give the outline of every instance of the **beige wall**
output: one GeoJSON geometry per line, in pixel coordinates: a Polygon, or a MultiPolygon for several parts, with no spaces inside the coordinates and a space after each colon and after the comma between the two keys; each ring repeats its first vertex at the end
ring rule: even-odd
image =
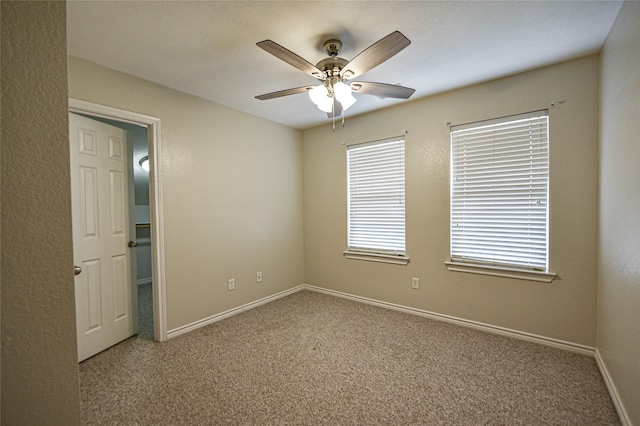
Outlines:
{"type": "Polygon", "coordinates": [[[71,215],[70,198],[66,63],[66,7],[64,2],[3,2],[1,6],[2,24],[2,69],[1,76],[2,98],[2,171],[1,270],[2,292],[1,322],[2,342],[2,424],[13,425],[56,424],[65,425],[79,424],[80,416],[77,353],[76,346],[71,215]]]}
{"type": "Polygon", "coordinates": [[[598,332],[597,349],[611,377],[632,424],[640,424],[640,122],[640,3],[627,1],[623,5],[616,22],[605,44],[602,54],[600,172],[600,227],[598,307],[598,332]]]}
{"type": "Polygon", "coordinates": [[[333,134],[330,124],[304,131],[305,283],[348,293],[594,347],[596,342],[597,154],[598,128],[598,56],[591,56],[530,72],[408,103],[382,111],[358,117],[347,117],[344,129],[339,126],[333,134]],[[559,277],[549,284],[447,271],[444,262],[449,257],[449,134],[447,122],[458,124],[535,110],[550,108],[551,171],[550,196],[550,267],[559,277]],[[406,266],[401,266],[345,259],[342,254],[346,247],[346,154],[341,142],[347,143],[379,139],[401,134],[406,130],[407,251],[412,261],[406,266]],[[420,290],[411,289],[411,277],[420,277],[420,290]],[[552,108],[550,102],[567,101],[552,108]]]}
{"type": "MultiPolygon", "coordinates": [[[[638,123],[639,64],[638,3],[626,2],[602,54],[601,177],[598,181],[599,57],[593,56],[420,100],[362,117],[347,117],[346,126],[333,132],[328,124],[303,133],[74,58],[68,58],[69,96],[160,118],[162,122],[163,173],[168,326],[170,330],[305,282],[345,292],[586,345],[597,345],[632,422],[639,423],[639,273],[638,123]],[[551,267],[560,277],[550,284],[449,272],[442,263],[448,256],[449,143],[447,122],[460,123],[549,107],[550,101],[567,101],[551,109],[551,267]],[[340,143],[371,140],[401,134],[407,129],[407,244],[411,262],[407,267],[344,259],[346,222],[345,149],[340,143]],[[600,251],[597,247],[598,183],[600,187],[600,251]],[[421,290],[411,290],[412,276],[421,277],[421,290]],[[236,291],[227,292],[227,279],[236,278],[236,291]],[[264,272],[264,283],[255,284],[255,271],[264,272]],[[596,302],[596,274],[599,284],[596,302]]],[[[67,135],[64,3],[2,2],[2,272],[2,424],[78,423],[79,413],[73,290],[67,135]]]]}
{"type": "Polygon", "coordinates": [[[303,283],[302,148],[299,131],[246,114],[69,56],[69,96],[75,98],[156,117],[161,120],[162,136],[162,178],[164,210],[166,288],[168,331],[290,288],[303,283]],[[236,278],[236,290],[227,291],[229,278],[236,278]],[[256,283],[256,271],[263,271],[263,283],[256,283]]]}

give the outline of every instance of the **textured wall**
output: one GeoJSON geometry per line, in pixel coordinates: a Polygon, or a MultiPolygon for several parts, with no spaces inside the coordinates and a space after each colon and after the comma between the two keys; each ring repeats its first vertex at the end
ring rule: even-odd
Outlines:
{"type": "Polygon", "coordinates": [[[302,149],[300,132],[196,97],[179,92],[69,56],[69,92],[71,97],[160,118],[162,125],[162,178],[164,209],[165,261],[168,327],[169,331],[290,288],[303,283],[302,149]],[[229,278],[235,278],[236,290],[227,291],[229,278]],[[256,283],[256,271],[263,271],[263,283],[256,283]]]}
{"type": "Polygon", "coordinates": [[[600,176],[600,224],[598,308],[598,351],[615,385],[632,423],[640,425],[640,169],[640,12],[640,2],[627,1],[623,5],[616,22],[605,44],[602,54],[600,176]]]}
{"type": "Polygon", "coordinates": [[[1,245],[2,257],[1,287],[2,291],[2,424],[58,424],[71,425],[79,423],[79,397],[75,323],[69,168],[66,63],[66,27],[64,2],[3,2],[1,6],[2,32],[1,52],[2,64],[2,129],[1,133],[2,197],[1,245]]]}
{"type": "Polygon", "coordinates": [[[330,124],[304,132],[305,279],[307,283],[349,293],[595,347],[596,295],[598,89],[598,56],[584,58],[403,104],[393,108],[359,117],[347,117],[345,126],[332,133],[330,124]],[[550,284],[448,271],[444,263],[449,256],[449,129],[446,123],[460,124],[550,107],[550,268],[560,276],[550,284]],[[342,253],[346,248],[346,153],[340,141],[353,142],[381,139],[401,134],[406,131],[406,198],[407,250],[411,260],[407,267],[345,259],[342,253]],[[411,277],[420,277],[420,290],[411,289],[411,277]],[[551,101],[567,101],[551,109],[551,101]]]}

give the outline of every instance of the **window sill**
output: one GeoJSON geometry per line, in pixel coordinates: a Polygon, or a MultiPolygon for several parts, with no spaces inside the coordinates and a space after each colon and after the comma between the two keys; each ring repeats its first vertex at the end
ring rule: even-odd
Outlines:
{"type": "Polygon", "coordinates": [[[407,265],[410,259],[408,256],[402,255],[391,255],[375,253],[348,251],[343,252],[344,256],[348,259],[369,261],[376,262],[386,263],[400,265],[407,265]]]}
{"type": "Polygon", "coordinates": [[[533,281],[551,283],[556,276],[556,273],[548,272],[530,271],[514,269],[503,267],[492,266],[472,264],[450,261],[444,261],[449,271],[469,273],[494,276],[518,279],[533,281]]]}

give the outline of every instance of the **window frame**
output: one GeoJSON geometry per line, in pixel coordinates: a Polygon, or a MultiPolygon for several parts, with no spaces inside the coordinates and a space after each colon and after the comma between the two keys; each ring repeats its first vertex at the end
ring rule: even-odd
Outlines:
{"type": "Polygon", "coordinates": [[[346,258],[394,264],[406,265],[409,261],[406,251],[406,141],[404,135],[390,138],[346,145],[347,211],[347,249],[343,253],[346,258]],[[382,198],[372,202],[371,190],[363,192],[363,188],[369,189],[371,184],[375,184],[378,195],[383,194],[382,198]],[[401,209],[390,204],[393,199],[400,200],[401,209]],[[386,175],[390,178],[380,186],[380,175],[386,175]],[[380,238],[379,230],[388,231],[387,238],[380,238]],[[364,212],[371,209],[371,201],[377,214],[364,212]],[[375,176],[366,172],[373,169],[375,176]],[[360,162],[360,168],[353,162],[360,162]],[[363,214],[357,215],[359,209],[363,214]],[[376,227],[369,230],[365,227],[376,227]],[[357,195],[358,187],[361,195],[357,195]],[[379,216],[384,217],[378,221],[379,216]]]}
{"type": "Polygon", "coordinates": [[[450,127],[450,261],[444,262],[450,271],[464,272],[546,282],[551,282],[556,274],[549,271],[549,165],[550,161],[549,114],[547,109],[454,126],[450,127]],[[500,189],[506,179],[511,186],[514,178],[502,176],[495,153],[480,155],[474,149],[485,150],[500,143],[494,135],[512,137],[511,125],[523,130],[532,124],[541,125],[545,135],[531,133],[525,138],[519,138],[515,141],[506,143],[499,155],[508,155],[509,164],[515,164],[513,173],[529,185],[527,190],[500,189]],[[498,230],[504,222],[495,218],[489,203],[494,202],[498,197],[502,217],[508,217],[516,222],[522,222],[522,218],[532,221],[544,218],[544,231],[532,231],[522,224],[517,224],[511,232],[498,230]],[[491,174],[486,173],[482,180],[493,185],[488,190],[486,185],[479,185],[475,175],[482,167],[483,172],[490,169],[491,174]],[[528,197],[528,204],[517,205],[513,212],[506,208],[517,197],[528,197]],[[522,249],[529,249],[528,259],[518,262],[515,252],[522,249]],[[538,207],[531,208],[532,199],[540,196],[542,189],[545,197],[538,207]],[[515,238],[515,242],[494,243],[504,237],[515,238]],[[528,157],[508,152],[515,148],[524,151],[528,157]],[[464,139],[467,134],[478,139],[467,143],[464,139]],[[463,155],[456,149],[463,147],[471,152],[463,155]],[[524,208],[528,213],[515,213],[516,207],[524,208]],[[514,244],[513,253],[509,253],[509,244],[514,244]],[[465,171],[456,175],[456,170],[463,167],[465,171]],[[456,184],[456,177],[461,177],[462,184],[456,184]],[[477,195],[464,196],[475,190],[477,195]],[[473,233],[473,238],[464,238],[473,233]],[[544,256],[544,267],[540,264],[544,256]],[[462,222],[462,228],[456,228],[462,222]]]}

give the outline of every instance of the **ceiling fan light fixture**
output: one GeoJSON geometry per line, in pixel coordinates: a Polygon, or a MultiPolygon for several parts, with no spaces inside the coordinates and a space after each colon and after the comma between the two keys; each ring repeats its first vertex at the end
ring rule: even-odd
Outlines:
{"type": "Polygon", "coordinates": [[[337,82],[334,86],[334,91],[336,99],[340,102],[344,110],[346,110],[356,102],[356,98],[352,95],[352,91],[351,87],[347,84],[343,82],[337,82]]]}
{"type": "Polygon", "coordinates": [[[316,86],[308,91],[309,97],[312,101],[314,104],[318,105],[323,101],[324,100],[322,99],[327,97],[328,91],[326,87],[322,84],[316,86]]]}
{"type": "Polygon", "coordinates": [[[149,159],[148,155],[146,156],[144,156],[139,159],[138,163],[142,170],[143,170],[148,173],[150,170],[149,159]]]}
{"type": "Polygon", "coordinates": [[[333,110],[333,99],[328,97],[327,96],[326,101],[324,101],[320,104],[316,105],[320,110],[326,113],[331,113],[333,110]]]}
{"type": "Polygon", "coordinates": [[[322,84],[313,88],[308,91],[311,101],[322,111],[328,113],[332,112],[333,104],[333,98],[328,96],[328,90],[326,86],[322,84]]]}

